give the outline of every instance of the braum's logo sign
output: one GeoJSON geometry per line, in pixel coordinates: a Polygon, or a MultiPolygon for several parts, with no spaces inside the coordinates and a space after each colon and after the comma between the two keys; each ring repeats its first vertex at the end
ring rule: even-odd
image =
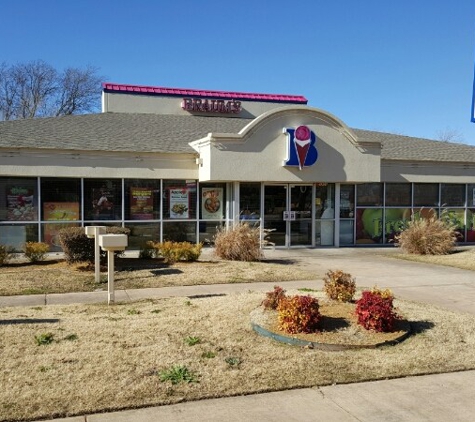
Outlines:
{"type": "Polygon", "coordinates": [[[313,166],[316,162],[318,157],[318,152],[315,145],[316,143],[316,135],[306,126],[300,126],[295,129],[288,128],[284,128],[283,132],[287,134],[287,158],[282,165],[287,166],[298,166],[301,171],[303,167],[313,166]]]}

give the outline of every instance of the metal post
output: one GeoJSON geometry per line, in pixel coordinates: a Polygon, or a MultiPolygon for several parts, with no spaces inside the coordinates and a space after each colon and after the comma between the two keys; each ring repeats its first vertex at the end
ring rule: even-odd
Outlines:
{"type": "Polygon", "coordinates": [[[108,254],[108,302],[109,306],[110,304],[115,302],[114,285],[114,251],[109,249],[108,254]]]}
{"type": "Polygon", "coordinates": [[[98,284],[100,283],[100,253],[99,238],[100,230],[98,226],[96,226],[95,228],[94,226],[95,248],[95,283],[98,284]]]}

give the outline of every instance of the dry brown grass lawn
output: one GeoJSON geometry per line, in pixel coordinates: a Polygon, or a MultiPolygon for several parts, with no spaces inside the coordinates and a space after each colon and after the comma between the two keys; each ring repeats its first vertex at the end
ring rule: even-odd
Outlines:
{"type": "Polygon", "coordinates": [[[250,315],[263,299],[263,293],[247,292],[228,296],[150,300],[135,303],[119,304],[109,307],[103,304],[90,305],[0,308],[0,410],[1,420],[23,420],[80,414],[216,397],[339,383],[344,383],[428,373],[475,369],[475,316],[449,312],[431,306],[402,301],[394,301],[400,312],[410,322],[416,333],[397,346],[338,352],[326,352],[285,345],[257,335],[250,327],[250,315]],[[191,382],[174,383],[161,380],[161,374],[173,367],[178,375],[188,375],[191,382]],[[48,333],[53,340],[52,344],[38,345],[35,338],[48,333]]]}
{"type": "Polygon", "coordinates": [[[400,259],[403,259],[411,261],[441,265],[448,266],[475,271],[475,248],[464,249],[456,249],[453,253],[446,255],[418,255],[403,253],[397,253],[389,254],[388,256],[400,259]]]}
{"type": "MultiPolygon", "coordinates": [[[[292,260],[280,261],[245,262],[214,260],[202,260],[191,263],[177,263],[170,266],[158,260],[140,260],[136,258],[124,258],[116,260],[115,289],[128,289],[206,284],[259,282],[277,283],[281,281],[317,279],[318,275],[292,266],[292,260]]],[[[11,295],[55,293],[82,292],[107,289],[107,268],[103,268],[102,283],[98,285],[94,282],[94,270],[83,265],[75,265],[71,266],[60,260],[53,259],[37,264],[33,264],[25,262],[15,263],[0,267],[0,295],[11,295]]]]}

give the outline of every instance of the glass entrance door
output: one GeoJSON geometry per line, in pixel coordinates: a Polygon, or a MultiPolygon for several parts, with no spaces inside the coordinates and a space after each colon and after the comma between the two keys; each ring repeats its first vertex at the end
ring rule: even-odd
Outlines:
{"type": "Polygon", "coordinates": [[[266,239],[277,246],[312,246],[312,185],[285,185],[266,185],[264,188],[264,229],[273,230],[267,234],[266,239]]]}
{"type": "Polygon", "coordinates": [[[284,212],[287,211],[287,185],[268,185],[264,187],[264,229],[272,230],[266,235],[266,240],[272,243],[276,246],[287,246],[287,225],[284,219],[284,212]]]}
{"type": "Polygon", "coordinates": [[[304,246],[311,246],[312,242],[312,186],[306,185],[290,185],[290,198],[289,208],[292,213],[292,219],[289,221],[290,225],[290,246],[295,246],[299,245],[304,246]]]}

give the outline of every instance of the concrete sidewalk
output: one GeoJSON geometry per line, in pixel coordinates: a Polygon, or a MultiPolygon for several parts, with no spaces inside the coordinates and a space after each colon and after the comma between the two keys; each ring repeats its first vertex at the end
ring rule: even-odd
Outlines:
{"type": "Polygon", "coordinates": [[[188,402],[180,404],[76,417],[56,420],[66,422],[150,422],[163,421],[186,422],[268,422],[310,421],[323,422],[364,422],[404,421],[419,422],[423,421],[444,422],[473,422],[475,413],[475,370],[457,373],[443,374],[354,384],[292,390],[254,395],[188,402]]]}
{"type": "MultiPolygon", "coordinates": [[[[475,370],[457,373],[443,374],[362,383],[296,390],[184,403],[175,405],[84,416],[55,420],[74,422],[96,422],[129,421],[136,422],[169,421],[361,421],[475,421],[475,370]]],[[[342,269],[356,277],[358,287],[377,285],[382,288],[391,288],[397,297],[436,304],[454,311],[475,313],[475,273],[470,271],[432,265],[422,264],[391,258],[391,254],[398,252],[394,249],[299,249],[266,251],[266,259],[292,260],[293,264],[322,276],[330,269],[342,269]]],[[[244,283],[219,285],[178,287],[116,291],[116,301],[131,301],[143,298],[219,294],[247,290],[269,291],[269,283],[244,283]]],[[[107,300],[107,292],[0,297],[0,306],[38,306],[59,304],[103,302],[107,300]]],[[[322,280],[278,283],[287,289],[307,287],[312,288],[322,288],[322,280]]]]}

